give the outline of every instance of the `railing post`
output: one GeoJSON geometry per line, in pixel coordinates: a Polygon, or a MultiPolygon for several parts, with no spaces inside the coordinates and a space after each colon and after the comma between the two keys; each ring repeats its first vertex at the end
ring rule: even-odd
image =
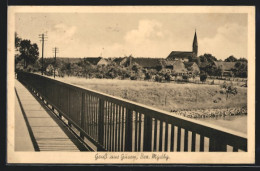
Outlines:
{"type": "Polygon", "coordinates": [[[125,151],[132,151],[132,115],[133,111],[129,109],[127,109],[126,116],[125,134],[125,151]]]}
{"type": "Polygon", "coordinates": [[[99,99],[99,106],[98,121],[98,140],[99,144],[103,145],[104,135],[104,100],[100,98],[99,99]]]}
{"type": "Polygon", "coordinates": [[[212,152],[226,152],[227,148],[227,144],[226,146],[225,141],[221,140],[218,140],[214,138],[210,138],[209,145],[209,151],[212,152]]]}
{"type": "MultiPolygon", "coordinates": [[[[85,129],[85,93],[82,93],[82,101],[81,116],[81,123],[80,121],[81,125],[81,127],[84,131],[85,129]]],[[[83,139],[84,139],[84,135],[81,131],[80,133],[80,137],[83,139]]]]}
{"type": "Polygon", "coordinates": [[[144,139],[143,143],[144,147],[143,148],[144,151],[152,151],[151,147],[152,135],[152,118],[150,116],[146,115],[145,114],[144,123],[144,130],[143,141],[144,139]]]}

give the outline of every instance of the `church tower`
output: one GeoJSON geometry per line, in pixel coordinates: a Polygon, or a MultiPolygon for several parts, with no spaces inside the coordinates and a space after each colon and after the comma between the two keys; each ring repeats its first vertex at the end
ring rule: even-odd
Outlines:
{"type": "Polygon", "coordinates": [[[193,43],[193,48],[192,52],[193,52],[195,56],[193,57],[197,57],[198,53],[198,44],[197,40],[196,29],[195,32],[193,43]]]}

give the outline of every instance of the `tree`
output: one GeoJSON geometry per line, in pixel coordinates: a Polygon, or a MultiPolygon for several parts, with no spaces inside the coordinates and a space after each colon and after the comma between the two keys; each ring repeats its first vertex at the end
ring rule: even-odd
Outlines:
{"type": "Polygon", "coordinates": [[[235,64],[235,68],[233,72],[235,73],[235,76],[242,77],[246,78],[247,76],[247,63],[245,62],[237,61],[235,64]]]}
{"type": "Polygon", "coordinates": [[[214,63],[212,62],[217,61],[216,57],[211,54],[204,54],[205,57],[209,63],[214,63]]]}
{"type": "Polygon", "coordinates": [[[18,35],[15,31],[15,52],[16,50],[15,57],[15,65],[21,60],[20,55],[18,52],[19,52],[20,45],[21,39],[22,38],[18,37],[18,35]]]}
{"type": "Polygon", "coordinates": [[[243,62],[247,62],[247,59],[242,57],[243,58],[239,58],[237,61],[243,62]]]}
{"type": "Polygon", "coordinates": [[[237,58],[236,58],[232,55],[230,56],[223,61],[228,62],[236,62],[237,60],[237,58]]]}
{"type": "Polygon", "coordinates": [[[205,82],[207,78],[207,74],[204,72],[203,71],[200,75],[200,80],[201,82],[205,82]]]}
{"type": "Polygon", "coordinates": [[[31,41],[29,40],[22,40],[21,39],[20,44],[19,50],[20,54],[18,58],[21,60],[23,59],[24,61],[24,68],[28,68],[26,67],[30,64],[34,64],[37,60],[39,56],[39,52],[37,44],[31,44],[31,41]]]}
{"type": "Polygon", "coordinates": [[[206,54],[199,56],[200,62],[207,62],[211,64],[215,61],[217,61],[216,57],[211,54],[204,53],[206,54]]]}

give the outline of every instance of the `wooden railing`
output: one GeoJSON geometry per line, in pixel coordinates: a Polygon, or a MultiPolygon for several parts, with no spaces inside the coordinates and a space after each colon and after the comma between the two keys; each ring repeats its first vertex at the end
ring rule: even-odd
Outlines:
{"type": "Polygon", "coordinates": [[[170,113],[109,95],[59,81],[39,75],[30,73],[20,72],[16,77],[30,89],[39,95],[58,111],[60,115],[65,117],[74,127],[78,129],[82,138],[86,137],[89,141],[97,147],[97,151],[192,151],[247,151],[247,138],[245,134],[240,133],[229,130],[184,117],[174,115],[170,113]]]}

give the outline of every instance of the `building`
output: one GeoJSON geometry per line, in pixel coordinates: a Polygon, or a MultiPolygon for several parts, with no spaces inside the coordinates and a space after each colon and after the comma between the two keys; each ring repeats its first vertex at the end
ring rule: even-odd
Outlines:
{"type": "Polygon", "coordinates": [[[189,51],[173,51],[168,55],[167,60],[173,60],[185,62],[189,62],[189,59],[193,58],[197,58],[198,52],[198,45],[196,31],[195,32],[192,46],[192,50],[191,52],[189,51]]]}
{"type": "Polygon", "coordinates": [[[222,72],[222,76],[231,76],[233,75],[233,71],[231,71],[235,69],[235,66],[236,62],[228,62],[218,61],[214,61],[214,62],[213,66],[219,69],[221,69],[222,72]]]}
{"type": "Polygon", "coordinates": [[[139,57],[135,58],[130,56],[131,57],[120,58],[116,60],[116,64],[117,63],[122,66],[127,67],[131,65],[132,66],[136,64],[140,66],[145,69],[154,69],[158,70],[158,71],[162,69],[163,65],[162,64],[164,60],[163,58],[147,58],[139,57]]]}
{"type": "Polygon", "coordinates": [[[172,72],[173,73],[176,75],[185,75],[188,71],[185,67],[184,62],[183,62],[179,60],[173,61],[165,60],[163,63],[164,68],[166,69],[170,69],[172,72]]]}
{"type": "Polygon", "coordinates": [[[87,57],[83,59],[85,60],[83,61],[88,62],[93,65],[108,65],[109,63],[109,61],[108,60],[101,57],[87,57]]]}
{"type": "Polygon", "coordinates": [[[163,59],[161,58],[132,58],[131,62],[132,66],[133,64],[137,64],[142,67],[146,69],[154,69],[158,70],[158,71],[162,69],[162,63],[163,59]]]}
{"type": "Polygon", "coordinates": [[[200,72],[200,70],[199,66],[195,63],[197,62],[184,62],[185,67],[187,70],[189,74],[193,74],[198,75],[200,72]]]}

